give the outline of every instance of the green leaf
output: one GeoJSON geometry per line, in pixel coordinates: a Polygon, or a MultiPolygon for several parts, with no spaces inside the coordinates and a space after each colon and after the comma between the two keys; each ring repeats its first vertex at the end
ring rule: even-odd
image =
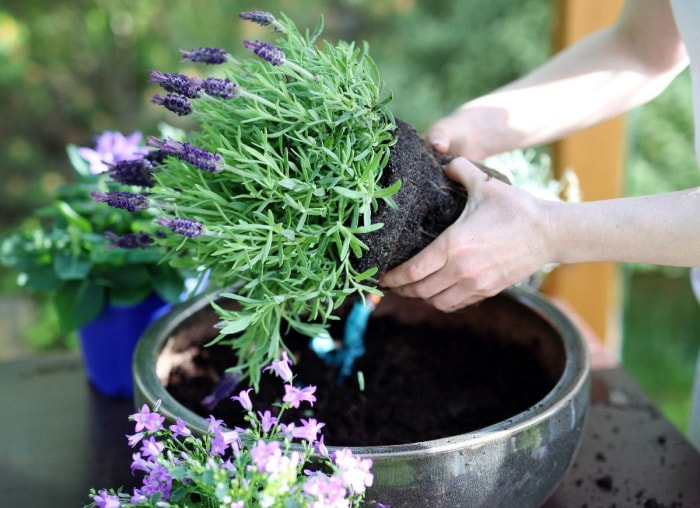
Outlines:
{"type": "Polygon", "coordinates": [[[80,156],[78,152],[78,146],[71,144],[67,146],[67,154],[70,161],[73,167],[78,174],[82,176],[91,176],[90,166],[87,160],[80,156]]]}
{"type": "Polygon", "coordinates": [[[339,186],[334,186],[332,190],[341,196],[354,200],[360,200],[364,198],[365,194],[361,192],[349,189],[339,186]]]}
{"type": "Polygon", "coordinates": [[[100,283],[109,289],[109,295],[111,302],[120,305],[132,305],[141,301],[153,291],[152,286],[153,280],[147,266],[139,265],[126,265],[121,267],[114,267],[102,268],[99,273],[99,277],[100,283]]]}
{"type": "Polygon", "coordinates": [[[232,315],[226,315],[225,326],[221,327],[220,333],[224,335],[232,335],[240,333],[244,331],[249,327],[256,317],[254,314],[246,314],[236,313],[235,317],[232,315]]]}
{"type": "Polygon", "coordinates": [[[59,211],[67,221],[69,225],[73,226],[88,234],[93,231],[90,221],[83,217],[77,212],[67,203],[63,201],[59,201],[55,204],[59,211]]]}
{"type": "Polygon", "coordinates": [[[388,187],[382,189],[378,189],[375,193],[375,197],[378,199],[385,199],[390,197],[397,192],[400,188],[402,184],[401,180],[398,180],[388,187]]]}
{"type": "Polygon", "coordinates": [[[309,44],[311,45],[315,43],[315,42],[322,33],[324,28],[324,20],[323,16],[320,16],[317,24],[312,35],[310,36],[309,40],[309,44]]]}
{"type": "Polygon", "coordinates": [[[63,280],[81,280],[87,277],[90,272],[93,265],[90,260],[68,252],[59,252],[55,254],[54,261],[54,269],[57,276],[63,280]]]}
{"type": "Polygon", "coordinates": [[[185,290],[183,278],[179,271],[165,264],[153,266],[152,272],[154,290],[165,300],[169,302],[177,302],[185,290]]]}
{"type": "Polygon", "coordinates": [[[75,330],[87,324],[100,314],[104,306],[106,297],[104,288],[94,284],[87,280],[82,281],[70,281],[63,285],[61,289],[54,294],[53,301],[57,311],[61,332],[68,333],[75,330]]]}
{"type": "Polygon", "coordinates": [[[134,305],[140,302],[150,295],[154,291],[150,285],[145,285],[143,286],[117,286],[110,288],[109,295],[111,303],[122,306],[129,306],[134,305]]]}
{"type": "Polygon", "coordinates": [[[27,287],[33,290],[44,291],[48,292],[56,290],[65,282],[57,277],[54,267],[48,264],[46,265],[38,265],[33,267],[25,272],[20,273],[19,278],[18,276],[19,285],[27,287]]]}

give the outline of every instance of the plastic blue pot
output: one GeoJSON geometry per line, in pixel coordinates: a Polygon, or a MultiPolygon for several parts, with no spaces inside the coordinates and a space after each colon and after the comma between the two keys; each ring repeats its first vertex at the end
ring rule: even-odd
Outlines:
{"type": "Polygon", "coordinates": [[[159,295],[153,294],[134,306],[119,306],[108,303],[98,317],[78,331],[85,370],[88,380],[95,389],[106,396],[130,398],[133,394],[132,359],[137,342],[148,325],[153,321],[169,310],[170,306],[159,295]]]}

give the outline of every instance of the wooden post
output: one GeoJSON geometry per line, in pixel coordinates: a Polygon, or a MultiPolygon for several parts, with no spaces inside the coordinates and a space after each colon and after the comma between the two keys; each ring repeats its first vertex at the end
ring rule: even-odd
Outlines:
{"type": "MultiPolygon", "coordinates": [[[[548,277],[543,290],[547,294],[563,299],[589,324],[591,328],[603,341],[608,350],[619,355],[621,343],[620,316],[621,299],[619,266],[613,263],[587,263],[557,267],[548,277]]],[[[583,131],[554,144],[551,149],[555,173],[559,175],[567,168],[573,169],[579,177],[583,200],[589,201],[617,197],[622,194],[622,177],[624,156],[626,148],[623,118],[616,118],[583,131]]],[[[617,17],[623,4],[622,0],[593,1],[589,0],[553,0],[553,50],[558,51],[596,30],[610,25],[617,17]]]]}

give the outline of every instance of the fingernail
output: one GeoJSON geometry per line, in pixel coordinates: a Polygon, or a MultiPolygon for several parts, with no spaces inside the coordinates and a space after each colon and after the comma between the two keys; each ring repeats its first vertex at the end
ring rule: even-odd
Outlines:
{"type": "Polygon", "coordinates": [[[433,137],[429,139],[429,144],[434,148],[440,148],[444,147],[445,143],[446,142],[442,139],[437,137],[433,137]]]}

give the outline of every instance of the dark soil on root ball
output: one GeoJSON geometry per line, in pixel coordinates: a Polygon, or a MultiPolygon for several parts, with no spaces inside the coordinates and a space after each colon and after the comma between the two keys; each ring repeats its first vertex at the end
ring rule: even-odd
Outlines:
{"type": "MultiPolygon", "coordinates": [[[[414,256],[461,216],[468,198],[467,189],[445,177],[443,167],[450,162],[451,157],[437,153],[423,140],[412,126],[397,119],[397,142],[391,149],[389,161],[378,184],[385,189],[401,179],[401,188],[392,198],[398,207],[393,208],[381,200],[372,216],[372,223],[383,223],[382,229],[359,236],[369,247],[362,257],[353,259],[353,265],[360,273],[376,266],[380,275],[414,256]]],[[[507,177],[493,169],[473,161],[485,174],[485,178],[495,178],[505,183],[510,183],[507,177]]]]}

